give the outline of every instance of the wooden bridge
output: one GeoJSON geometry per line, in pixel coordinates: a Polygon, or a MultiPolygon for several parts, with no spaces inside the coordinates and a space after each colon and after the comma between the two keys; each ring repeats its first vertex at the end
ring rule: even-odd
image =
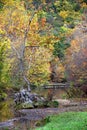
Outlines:
{"type": "Polygon", "coordinates": [[[56,89],[63,88],[67,88],[71,85],[68,83],[51,83],[53,84],[48,84],[43,86],[44,89],[56,89]]]}

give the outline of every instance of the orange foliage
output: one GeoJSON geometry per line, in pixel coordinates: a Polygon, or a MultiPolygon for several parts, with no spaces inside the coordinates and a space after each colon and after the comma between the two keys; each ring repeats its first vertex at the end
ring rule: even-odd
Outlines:
{"type": "Polygon", "coordinates": [[[46,18],[44,16],[41,20],[41,23],[43,27],[45,26],[46,22],[46,18]]]}

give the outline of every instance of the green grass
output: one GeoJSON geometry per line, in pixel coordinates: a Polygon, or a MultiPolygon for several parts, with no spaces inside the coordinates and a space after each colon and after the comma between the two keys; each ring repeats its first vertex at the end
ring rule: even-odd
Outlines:
{"type": "Polygon", "coordinates": [[[51,116],[50,118],[50,122],[45,125],[45,126],[37,128],[36,130],[87,130],[87,112],[65,112],[67,113],[62,113],[58,115],[54,116],[51,116]]]}

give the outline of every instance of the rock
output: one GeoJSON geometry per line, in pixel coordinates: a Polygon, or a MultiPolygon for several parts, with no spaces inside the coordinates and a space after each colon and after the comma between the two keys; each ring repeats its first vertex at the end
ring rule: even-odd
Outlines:
{"type": "Polygon", "coordinates": [[[14,102],[17,104],[22,103],[28,101],[29,96],[29,92],[25,89],[21,89],[23,90],[20,90],[20,92],[15,94],[14,97],[14,102]]]}
{"type": "Polygon", "coordinates": [[[46,100],[42,97],[41,96],[36,94],[37,93],[31,93],[27,90],[26,89],[22,89],[21,91],[20,89],[20,92],[15,94],[14,98],[14,102],[17,103],[15,104],[19,106],[16,108],[27,108],[40,107],[38,108],[46,106],[46,100]]]}
{"type": "Polygon", "coordinates": [[[34,108],[33,104],[30,102],[26,102],[21,104],[21,108],[25,109],[29,109],[34,108]]]}
{"type": "Polygon", "coordinates": [[[37,108],[52,107],[58,107],[58,102],[56,101],[47,101],[46,99],[39,95],[35,93],[30,93],[28,90],[24,89],[22,90],[20,90],[20,92],[15,94],[15,99],[14,100],[17,106],[18,105],[17,109],[18,108],[19,109],[22,108],[20,109],[24,108],[22,109],[27,108],[25,109],[32,108],[37,108]]]}

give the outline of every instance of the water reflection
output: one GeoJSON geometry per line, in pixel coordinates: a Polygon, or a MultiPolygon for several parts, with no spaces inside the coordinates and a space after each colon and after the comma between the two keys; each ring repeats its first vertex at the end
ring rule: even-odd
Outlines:
{"type": "Polygon", "coordinates": [[[14,101],[10,100],[6,100],[8,101],[0,102],[0,122],[7,121],[8,119],[12,119],[14,116],[13,107],[13,103],[12,102],[14,101]]]}
{"type": "MultiPolygon", "coordinates": [[[[12,99],[11,99],[6,100],[8,101],[0,102],[0,122],[6,121],[13,118],[14,116],[14,104],[12,99]]],[[[57,89],[53,90],[54,92],[54,98],[62,98],[65,93],[65,90],[63,89],[57,89]]],[[[47,97],[47,92],[48,94],[49,89],[40,89],[42,88],[34,90],[34,92],[44,96],[47,97]]]]}
{"type": "Polygon", "coordinates": [[[14,124],[15,128],[12,129],[15,130],[15,129],[22,130],[31,130],[31,127],[32,129],[35,128],[35,122],[37,121],[33,121],[26,119],[22,120],[24,119],[20,120],[14,124]]]}
{"type": "Polygon", "coordinates": [[[30,129],[34,130],[33,129],[35,130],[36,126],[35,128],[35,125],[37,121],[36,120],[34,121],[26,119],[22,119],[24,118],[20,119],[17,121],[18,120],[14,121],[11,121],[11,120],[7,122],[6,121],[6,125],[5,122],[3,126],[0,126],[0,130],[32,130],[30,129]]]}
{"type": "Polygon", "coordinates": [[[39,88],[34,91],[34,92],[39,94],[45,97],[47,97],[47,93],[48,95],[49,90],[53,91],[54,94],[53,95],[54,99],[63,98],[66,94],[66,92],[67,88],[63,88],[53,89],[47,89],[39,88]]]}

